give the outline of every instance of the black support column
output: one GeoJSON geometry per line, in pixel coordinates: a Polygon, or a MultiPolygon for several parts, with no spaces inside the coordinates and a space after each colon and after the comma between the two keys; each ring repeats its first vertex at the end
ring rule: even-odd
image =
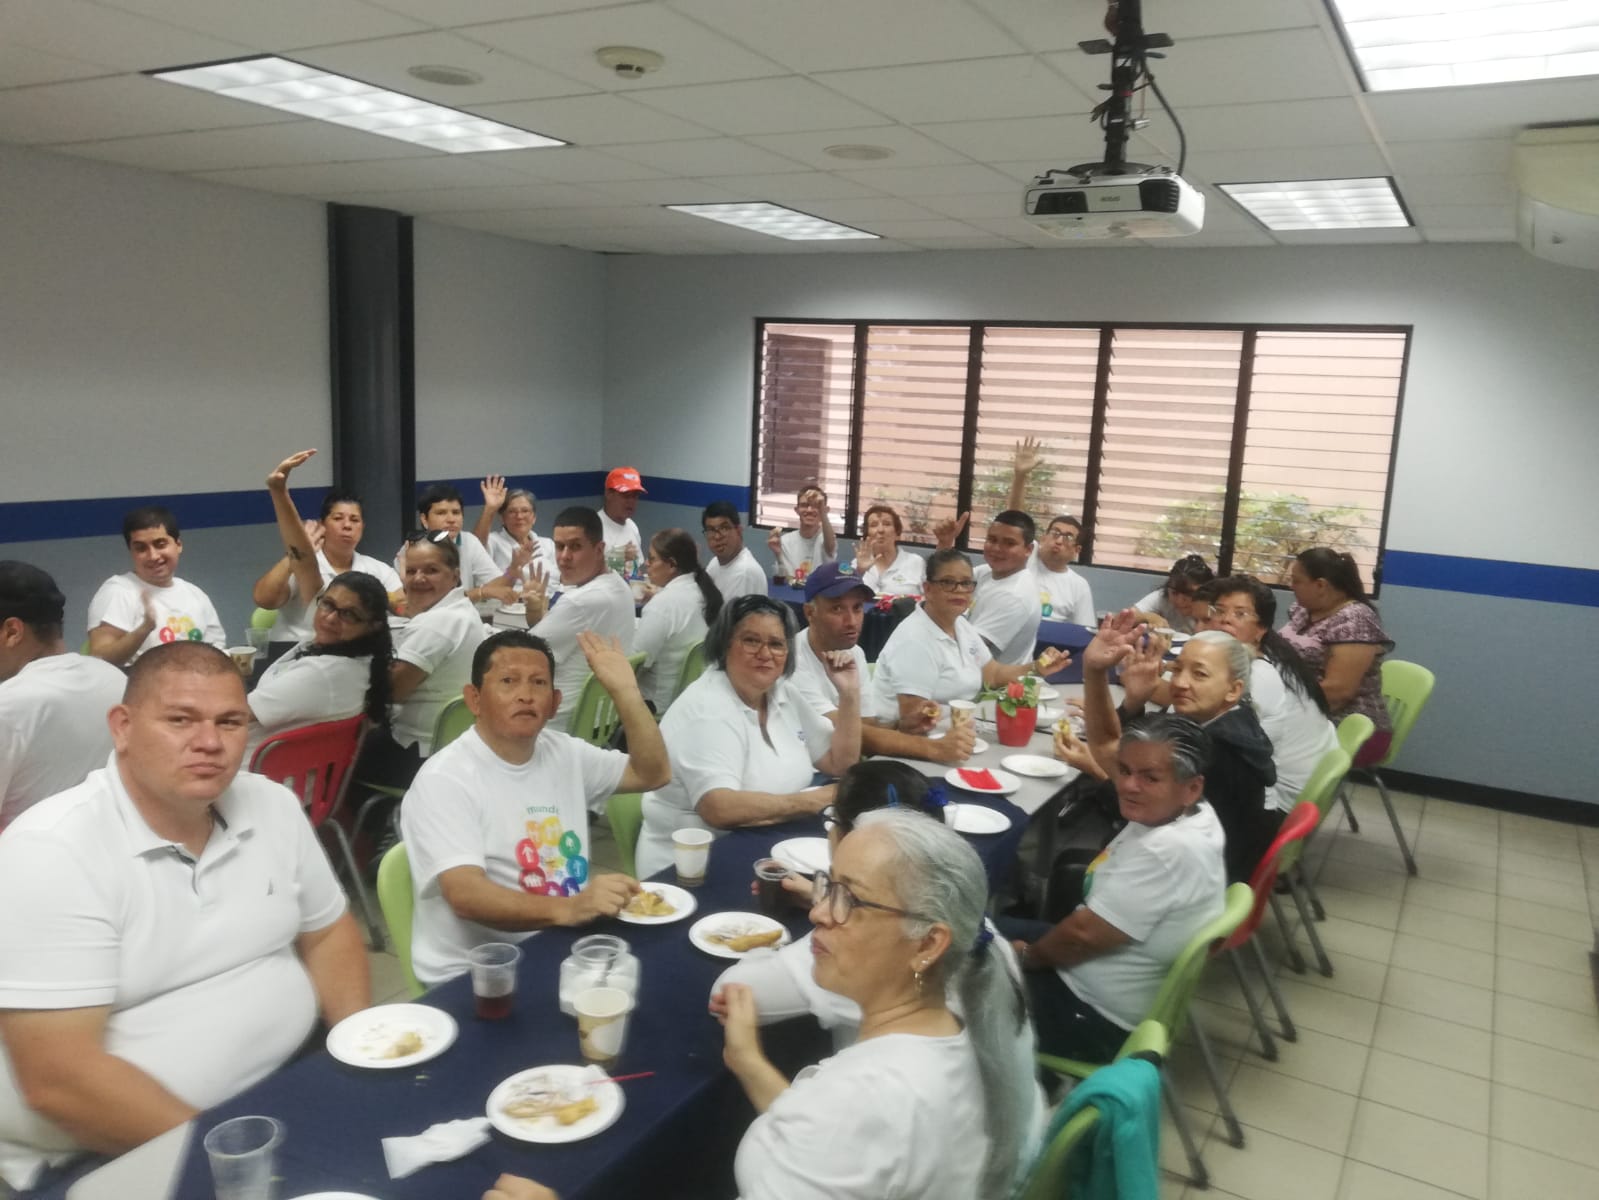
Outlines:
{"type": "Polygon", "coordinates": [[[365,523],[363,551],[384,561],[414,524],[415,460],[415,414],[411,218],[386,210],[329,203],[329,305],[334,485],[355,491],[363,498],[365,523]]]}

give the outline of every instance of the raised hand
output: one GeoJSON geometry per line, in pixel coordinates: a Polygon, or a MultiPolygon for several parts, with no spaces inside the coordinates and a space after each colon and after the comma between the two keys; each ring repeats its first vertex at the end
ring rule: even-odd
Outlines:
{"type": "Polygon", "coordinates": [[[608,638],[590,631],[581,631],[576,636],[577,643],[595,677],[608,694],[615,698],[629,690],[637,690],[636,676],[619,640],[613,637],[608,638]]]}
{"type": "Polygon", "coordinates": [[[504,506],[507,493],[507,489],[504,477],[497,475],[490,475],[480,481],[480,490],[482,494],[485,507],[492,511],[497,511],[504,506]]]}
{"type": "Polygon", "coordinates": [[[933,532],[939,549],[951,548],[960,534],[966,527],[972,514],[968,511],[956,517],[945,517],[934,523],[933,532]]]}
{"type": "Polygon", "coordinates": [[[1038,657],[1034,665],[1037,674],[1046,679],[1064,670],[1070,665],[1072,660],[1070,654],[1062,648],[1048,647],[1038,657]]]}
{"type": "Polygon", "coordinates": [[[530,544],[517,546],[513,552],[510,563],[506,572],[507,576],[521,576],[532,562],[536,547],[532,544],[530,538],[530,544]]]}
{"type": "Polygon", "coordinates": [[[1014,444],[1013,455],[1013,469],[1018,474],[1029,474],[1039,466],[1043,460],[1041,445],[1036,438],[1028,436],[1014,444]]]}
{"type": "Polygon", "coordinates": [[[268,488],[286,488],[288,476],[293,470],[307,461],[318,452],[314,449],[309,449],[291,455],[280,463],[266,478],[266,484],[268,488]]]}
{"type": "Polygon", "coordinates": [[[306,519],[302,523],[304,529],[314,551],[319,551],[323,546],[325,539],[325,529],[320,521],[313,519],[306,519]]]}
{"type": "Polygon", "coordinates": [[[528,626],[533,627],[541,621],[548,610],[548,581],[542,564],[534,564],[521,592],[528,626]]]}
{"type": "Polygon", "coordinates": [[[719,1017],[724,1027],[724,1063],[736,1074],[765,1059],[758,1028],[758,1013],[752,992],[746,984],[726,984],[719,995],[724,1010],[719,1017]]]}
{"type": "Polygon", "coordinates": [[[1078,736],[1068,721],[1060,720],[1055,727],[1052,746],[1054,757],[1087,774],[1098,775],[1099,771],[1089,747],[1078,736]]]}
{"type": "Polygon", "coordinates": [[[1102,622],[1098,633],[1083,653],[1084,670],[1106,671],[1124,661],[1133,651],[1147,627],[1135,610],[1125,609],[1102,622]]]}
{"type": "Polygon", "coordinates": [[[849,651],[827,651],[822,654],[821,661],[828,678],[841,694],[857,692],[861,683],[853,653],[849,651]]]}
{"type": "Polygon", "coordinates": [[[768,548],[780,562],[781,556],[781,537],[785,531],[784,527],[776,526],[770,532],[767,539],[768,548]]]}

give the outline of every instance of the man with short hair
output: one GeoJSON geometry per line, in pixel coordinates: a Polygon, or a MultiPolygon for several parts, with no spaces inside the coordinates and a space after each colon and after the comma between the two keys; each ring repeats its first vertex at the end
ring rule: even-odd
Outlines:
{"type": "Polygon", "coordinates": [[[790,580],[799,586],[809,572],[837,558],[836,534],[827,518],[828,500],[826,493],[815,483],[808,483],[798,491],[794,508],[799,520],[799,529],[785,533],[780,525],[769,533],[768,545],[774,557],[773,576],[775,580],[790,580]]]}
{"type": "MultiPolygon", "coordinates": [[[[988,645],[996,661],[1014,666],[1032,662],[1042,610],[1038,589],[1027,563],[1034,544],[1034,524],[1030,516],[1018,510],[1008,509],[997,514],[988,525],[983,552],[984,564],[975,569],[976,591],[970,621],[988,645]]],[[[939,549],[952,548],[955,537],[971,516],[966,512],[957,520],[944,520],[934,527],[939,549]]]]}
{"type": "Polygon", "coordinates": [[[600,517],[593,509],[573,505],[557,514],[552,532],[563,590],[554,605],[549,604],[545,582],[535,576],[523,592],[527,623],[534,634],[547,642],[555,662],[555,688],[559,695],[555,727],[565,732],[589,670],[578,643],[578,635],[586,631],[619,641],[624,654],[631,654],[636,623],[634,598],[627,582],[606,567],[600,517]]]}
{"type": "Polygon", "coordinates": [[[213,604],[202,590],[174,575],[183,549],[177,519],[169,509],[161,506],[144,506],[124,515],[122,533],[130,554],[133,571],[106,579],[91,600],[88,612],[89,652],[115,666],[124,666],[154,647],[183,640],[202,641],[221,648],[226,645],[226,636],[213,604]]]}
{"type": "MultiPolygon", "coordinates": [[[[808,625],[796,640],[794,686],[811,706],[837,724],[840,700],[837,687],[829,679],[823,655],[848,653],[854,658],[859,679],[868,679],[868,663],[858,644],[864,621],[866,606],[876,595],[855,573],[851,565],[829,563],[812,572],[806,579],[804,609],[808,625]]],[[[970,722],[954,725],[938,739],[905,733],[895,728],[862,721],[862,753],[954,763],[963,762],[971,755],[976,735],[970,722]]]]}
{"type": "Polygon", "coordinates": [[[576,644],[587,665],[614,700],[628,740],[628,753],[598,748],[547,726],[562,700],[554,685],[556,664],[547,643],[528,632],[511,630],[495,634],[478,647],[464,700],[476,718],[475,726],[423,764],[401,808],[403,840],[409,851],[415,903],[412,943],[413,968],[419,980],[430,986],[468,970],[470,950],[486,941],[518,941],[545,927],[582,925],[602,917],[615,917],[639,887],[623,874],[591,875],[588,807],[617,792],[641,792],[667,783],[671,765],[658,727],[642,698],[630,664],[616,641],[580,631],[576,644]]]}
{"type": "Polygon", "coordinates": [[[1096,620],[1090,585],[1083,577],[1069,569],[1077,556],[1080,546],[1081,524],[1074,516],[1060,515],[1051,519],[1044,535],[1039,538],[1030,561],[1030,567],[1037,583],[1044,617],[1094,627],[1096,620]]]}
{"type": "MultiPolygon", "coordinates": [[[[425,487],[418,496],[417,511],[421,529],[430,531],[447,530],[452,534],[460,559],[460,582],[468,600],[475,604],[494,602],[509,604],[516,601],[515,590],[476,536],[462,536],[464,520],[464,504],[460,492],[452,485],[440,483],[425,487]]],[[[402,544],[394,560],[394,569],[403,580],[405,572],[404,559],[406,545],[402,544]]]]}
{"type": "Polygon", "coordinates": [[[725,604],[744,594],[767,595],[768,581],[765,572],[744,543],[739,511],[730,501],[720,500],[707,505],[702,512],[702,528],[711,557],[704,568],[722,594],[725,604]]]}
{"type": "Polygon", "coordinates": [[[277,783],[241,770],[250,716],[240,675],[224,652],[187,641],[158,647],[134,662],[123,701],[108,714],[114,755],[81,784],[32,806],[0,836],[0,1174],[12,1186],[29,1187],[44,1166],[83,1151],[119,1155],[241,1092],[283,1065],[305,1042],[320,1016],[329,1026],[371,1004],[367,956],[341,889],[295,795],[277,783]]]}
{"type": "Polygon", "coordinates": [[[68,652],[63,637],[64,597],[49,574],[25,562],[0,560],[0,831],[35,802],[81,783],[90,771],[104,764],[112,745],[105,714],[121,701],[126,679],[121,671],[98,658],[68,652]]]}
{"type": "Polygon", "coordinates": [[[600,515],[604,543],[607,553],[619,556],[624,562],[624,574],[631,575],[635,564],[641,562],[643,541],[638,527],[633,518],[640,496],[647,494],[638,471],[631,466],[616,467],[608,473],[605,483],[603,506],[600,515]]]}

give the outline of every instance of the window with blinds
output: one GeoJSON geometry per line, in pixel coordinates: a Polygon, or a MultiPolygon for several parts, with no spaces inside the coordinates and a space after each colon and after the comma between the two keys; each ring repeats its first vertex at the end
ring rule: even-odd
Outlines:
{"type": "Polygon", "coordinates": [[[1163,573],[1181,554],[1200,553],[1220,571],[1247,571],[1273,583],[1282,580],[1293,554],[1316,544],[1349,551],[1374,586],[1378,579],[1409,338],[1408,328],[1027,325],[975,323],[762,322],[751,508],[757,525],[792,525],[794,492],[815,479],[830,493],[834,524],[844,536],[860,535],[860,514],[873,503],[889,503],[902,515],[906,541],[930,543],[933,523],[965,510],[973,514],[962,543],[976,548],[1011,491],[1015,444],[1028,437],[1038,442],[1039,464],[1028,479],[1022,504],[1041,525],[1054,515],[1073,514],[1083,522],[1083,562],[1163,573]]]}

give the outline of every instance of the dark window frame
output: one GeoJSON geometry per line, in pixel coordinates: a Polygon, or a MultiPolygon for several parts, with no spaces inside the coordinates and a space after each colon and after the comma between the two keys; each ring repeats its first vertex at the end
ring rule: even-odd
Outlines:
{"type": "MultiPolygon", "coordinates": [[[[1100,339],[1083,505],[1079,563],[1094,567],[1093,551],[1110,383],[1111,354],[1116,330],[1226,331],[1243,334],[1217,567],[1219,575],[1228,573],[1233,555],[1246,445],[1256,339],[1260,333],[1374,333],[1403,335],[1392,431],[1370,593],[1376,597],[1381,584],[1409,368],[1415,333],[1414,325],[1376,324],[1226,322],[978,320],[912,318],[890,319],[843,319],[808,317],[756,317],[754,323],[754,377],[752,406],[750,479],[746,509],[752,528],[772,529],[757,523],[759,450],[762,427],[763,350],[767,325],[835,326],[854,330],[851,412],[852,432],[841,537],[859,540],[860,432],[864,411],[865,350],[869,328],[875,326],[964,328],[971,331],[960,476],[956,482],[958,502],[969,508],[975,480],[975,456],[984,330],[991,328],[1021,328],[1098,330],[1100,339]]],[[[1103,568],[1163,578],[1166,572],[1107,563],[1103,568]]],[[[958,549],[972,550],[965,529],[955,541],[958,549]]]]}

